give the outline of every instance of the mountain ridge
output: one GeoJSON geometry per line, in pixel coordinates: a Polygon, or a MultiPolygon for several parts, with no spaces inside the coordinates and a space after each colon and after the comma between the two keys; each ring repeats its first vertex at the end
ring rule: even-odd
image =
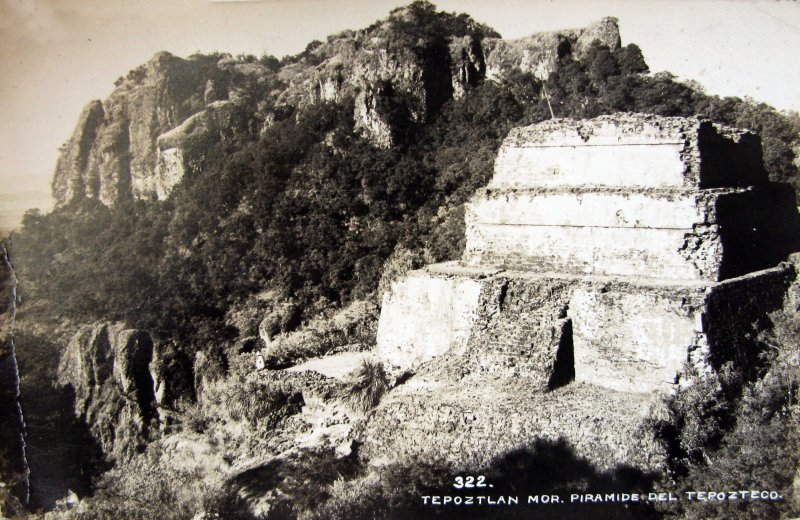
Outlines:
{"type": "Polygon", "coordinates": [[[545,32],[511,40],[502,40],[495,31],[466,17],[432,15],[427,7],[415,5],[393,11],[388,18],[359,31],[346,31],[309,45],[303,53],[280,61],[269,57],[236,59],[228,55],[195,55],[185,60],[163,51],[116,82],[118,86],[105,101],[93,100],[82,111],[75,131],[61,153],[52,182],[53,196],[59,206],[77,197],[95,198],[108,206],[130,198],[164,200],[197,159],[185,156],[190,141],[217,140],[231,130],[229,114],[216,115],[219,111],[256,103],[255,116],[263,132],[278,111],[353,98],[355,130],[378,147],[387,148],[398,142],[398,126],[423,124],[447,100],[464,95],[465,90],[486,79],[500,83],[512,69],[530,73],[539,80],[545,80],[562,56],[573,51],[580,60],[595,40],[613,51],[621,46],[616,18],[606,18],[584,28],[545,32]],[[198,118],[206,120],[200,136],[176,135],[176,128],[198,118]],[[413,28],[420,26],[420,19],[433,28],[416,35],[413,28]],[[257,100],[246,98],[254,96],[251,84],[258,85],[257,100]]]}

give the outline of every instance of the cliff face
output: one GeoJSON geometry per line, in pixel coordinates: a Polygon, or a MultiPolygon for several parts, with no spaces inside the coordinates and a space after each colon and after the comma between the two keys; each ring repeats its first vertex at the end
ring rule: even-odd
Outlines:
{"type": "Polygon", "coordinates": [[[75,131],[63,150],[57,164],[52,186],[57,204],[63,204],[75,197],[85,196],[98,199],[109,206],[128,197],[149,198],[167,194],[176,180],[163,186],[153,180],[159,158],[157,140],[159,135],[179,125],[189,117],[201,111],[214,97],[217,90],[224,88],[228,75],[217,66],[216,59],[208,57],[195,57],[185,60],[163,52],[157,54],[146,64],[130,72],[106,101],[91,101],[83,111],[75,131]]]}
{"type": "Polygon", "coordinates": [[[5,488],[11,491],[16,498],[0,496],[0,516],[4,515],[6,507],[11,505],[4,502],[18,500],[24,503],[28,500],[29,485],[28,480],[29,471],[25,453],[25,427],[19,401],[19,376],[11,331],[15,315],[16,279],[4,243],[0,243],[0,489],[5,488]]]}
{"type": "Polygon", "coordinates": [[[503,75],[513,68],[518,68],[524,72],[532,73],[538,79],[545,80],[554,69],[558,58],[570,53],[579,59],[583,57],[593,42],[596,41],[612,50],[620,48],[621,42],[616,18],[607,17],[584,28],[533,34],[523,38],[508,40],[497,38],[488,38],[483,41],[483,52],[485,57],[486,77],[493,80],[502,79],[503,75]]]}
{"type": "Polygon", "coordinates": [[[102,323],[84,327],[73,337],[62,357],[59,369],[59,383],[73,387],[75,395],[75,414],[85,419],[95,437],[103,447],[103,451],[118,459],[123,459],[132,454],[147,438],[150,428],[157,424],[157,416],[153,378],[149,369],[153,354],[153,343],[148,334],[134,330],[125,330],[121,324],[102,323]]]}
{"type": "Polygon", "coordinates": [[[126,460],[157,435],[166,409],[173,409],[179,402],[193,399],[192,368],[189,360],[166,345],[154,342],[150,334],[144,331],[126,328],[122,323],[100,322],[82,327],[72,338],[61,356],[58,372],[58,381],[61,386],[71,387],[74,392],[74,411],[89,427],[91,433],[102,447],[105,454],[116,460],[126,460]]]}
{"type": "Polygon", "coordinates": [[[344,32],[310,46],[302,54],[278,64],[221,56],[194,56],[185,60],[162,52],[118,82],[117,88],[106,101],[93,101],[83,110],[73,135],[60,154],[52,186],[54,198],[59,206],[77,197],[96,198],[108,206],[125,199],[164,199],[191,168],[201,163],[204,145],[225,138],[232,130],[231,110],[258,97],[253,119],[265,128],[274,117],[273,109],[290,106],[301,108],[315,103],[353,100],[355,130],[378,147],[386,148],[395,144],[407,128],[423,123],[449,99],[461,96],[468,88],[486,79],[498,81],[515,68],[545,80],[559,58],[573,52],[578,58],[595,39],[614,50],[621,45],[616,20],[610,17],[583,29],[537,34],[517,40],[501,40],[494,31],[472,21],[408,7],[394,11],[388,18],[364,30],[344,32]]]}

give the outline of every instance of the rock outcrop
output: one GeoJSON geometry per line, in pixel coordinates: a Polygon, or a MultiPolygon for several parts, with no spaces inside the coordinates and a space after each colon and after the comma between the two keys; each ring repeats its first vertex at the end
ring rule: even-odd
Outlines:
{"type": "Polygon", "coordinates": [[[141,182],[140,193],[154,194],[157,199],[162,200],[166,199],[177,184],[192,167],[192,163],[202,162],[207,145],[216,141],[222,133],[228,132],[232,125],[231,116],[233,105],[230,101],[215,101],[208,104],[205,109],[189,117],[178,126],[158,136],[156,140],[157,150],[157,160],[154,174],[144,177],[141,182]]]}
{"type": "Polygon", "coordinates": [[[142,331],[127,329],[121,323],[99,323],[82,327],[74,336],[62,356],[59,368],[58,380],[61,385],[72,387],[75,395],[75,412],[89,427],[92,434],[109,457],[118,460],[124,460],[137,452],[157,429],[159,417],[157,403],[156,387],[151,369],[154,352],[153,342],[149,334],[142,331]]]}
{"type": "Polygon", "coordinates": [[[321,101],[337,101],[355,95],[354,121],[357,129],[378,147],[390,147],[395,141],[394,134],[398,126],[423,122],[445,102],[454,97],[460,97],[469,88],[486,79],[500,81],[513,69],[530,72],[543,81],[554,70],[558,59],[570,53],[580,58],[595,40],[613,50],[621,46],[616,18],[606,18],[585,28],[534,34],[522,39],[502,40],[490,29],[471,22],[466,35],[456,34],[448,36],[445,49],[444,42],[418,40],[428,46],[413,51],[414,45],[402,45],[403,38],[410,38],[402,28],[404,24],[417,26],[421,24],[412,8],[402,8],[393,12],[388,19],[367,30],[344,32],[310,50],[307,60],[320,63],[311,68],[296,64],[282,69],[278,74],[284,82],[293,85],[282,94],[282,101],[300,106],[321,101]]]}
{"type": "Polygon", "coordinates": [[[25,449],[25,426],[20,405],[19,377],[11,328],[15,317],[16,279],[6,249],[5,243],[0,243],[0,488],[10,491],[12,495],[7,497],[0,495],[0,517],[5,511],[7,505],[2,502],[9,501],[27,503],[29,495],[29,473],[25,449]]]}
{"type": "Polygon", "coordinates": [[[142,199],[163,198],[180,179],[163,173],[155,180],[159,159],[158,138],[161,134],[178,126],[188,118],[204,109],[215,97],[212,92],[225,89],[231,74],[218,66],[219,57],[195,56],[187,60],[162,52],[157,54],[146,64],[130,72],[106,101],[93,101],[83,110],[74,134],[65,146],[58,161],[52,185],[54,198],[60,206],[77,197],[95,198],[108,205],[133,197],[142,199]]]}
{"type": "Polygon", "coordinates": [[[485,38],[481,44],[485,67],[485,74],[488,79],[501,80],[508,71],[515,69],[531,73],[540,80],[545,80],[555,68],[557,60],[569,54],[573,54],[577,60],[584,57],[590,46],[596,41],[612,50],[619,48],[621,41],[616,18],[609,17],[594,23],[585,28],[539,33],[518,39],[508,40],[497,38],[485,38]]]}
{"type": "Polygon", "coordinates": [[[152,360],[149,365],[149,372],[153,382],[152,394],[159,407],[174,409],[181,404],[187,404],[195,399],[195,390],[193,362],[187,354],[176,348],[174,344],[159,343],[154,346],[152,360]]]}
{"type": "Polygon", "coordinates": [[[462,262],[432,265],[395,283],[384,297],[378,332],[378,354],[388,365],[420,372],[383,402],[366,432],[366,454],[380,461],[383,452],[437,458],[456,467],[489,462],[493,455],[539,440],[568,441],[578,454],[606,469],[626,463],[649,471],[664,462],[664,453],[642,426],[650,406],[677,387],[687,362],[704,374],[729,365],[745,374],[758,359],[755,339],[769,312],[779,309],[796,272],[791,264],[782,262],[799,247],[800,218],[789,186],[769,182],[762,166],[758,137],[699,119],[620,114],[587,121],[555,120],[511,131],[500,150],[491,183],[475,195],[466,208],[466,248],[462,262]],[[428,432],[430,443],[406,442],[420,432],[406,434],[406,423],[428,432]],[[499,427],[505,432],[502,448],[492,434],[499,427]]]}
{"type": "Polygon", "coordinates": [[[537,34],[516,40],[502,40],[494,31],[473,21],[435,12],[423,5],[396,9],[388,18],[364,30],[344,32],[310,47],[303,53],[278,65],[224,56],[193,56],[185,60],[163,52],[119,81],[116,89],[106,101],[92,101],[83,111],[71,139],[66,143],[57,164],[52,187],[57,206],[81,196],[97,199],[107,205],[132,198],[164,200],[189,170],[200,166],[208,146],[237,131],[230,115],[234,107],[257,101],[246,111],[266,129],[274,118],[273,108],[292,106],[302,109],[315,103],[352,101],[355,130],[378,147],[391,147],[411,127],[423,123],[445,103],[485,79],[500,81],[512,70],[530,72],[543,81],[554,68],[558,59],[570,53],[580,58],[594,41],[615,50],[621,44],[615,18],[607,18],[586,28],[537,34]]]}

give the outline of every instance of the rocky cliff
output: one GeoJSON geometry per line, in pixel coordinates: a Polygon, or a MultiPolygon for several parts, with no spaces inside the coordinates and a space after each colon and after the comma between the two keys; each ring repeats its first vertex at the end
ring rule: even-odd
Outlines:
{"type": "Polygon", "coordinates": [[[149,368],[153,355],[153,343],[148,335],[134,330],[127,330],[120,324],[101,323],[84,327],[74,335],[62,357],[59,369],[59,383],[73,387],[75,398],[75,413],[85,420],[102,446],[105,453],[119,459],[130,455],[147,440],[147,436],[153,426],[157,426],[158,415],[156,408],[153,378],[149,368]]]}
{"type": "Polygon", "coordinates": [[[0,494],[0,517],[7,513],[6,509],[13,506],[12,502],[27,503],[29,494],[28,469],[25,450],[25,426],[19,400],[19,376],[11,331],[15,315],[16,279],[6,249],[5,243],[0,243],[0,491],[10,490],[14,497],[0,494]]]}
{"type": "Polygon", "coordinates": [[[52,185],[54,197],[58,204],[63,204],[75,197],[83,196],[97,199],[108,205],[130,198],[164,197],[179,179],[171,178],[156,180],[156,169],[159,159],[158,136],[180,125],[189,117],[198,113],[219,96],[227,97],[226,86],[232,74],[219,64],[220,57],[194,56],[186,60],[161,52],[117,82],[117,87],[107,100],[90,102],[81,114],[75,131],[64,147],[58,161],[52,185]]]}
{"type": "Polygon", "coordinates": [[[75,414],[88,425],[92,434],[111,459],[126,460],[158,434],[159,425],[164,421],[164,409],[173,409],[181,399],[192,399],[191,364],[183,362],[181,356],[170,350],[169,346],[155,343],[148,332],[126,328],[123,324],[102,322],[82,327],[73,337],[62,355],[58,376],[59,384],[73,388],[75,401],[75,414]]]}
{"type": "Polygon", "coordinates": [[[483,80],[502,81],[507,73],[517,69],[545,80],[559,59],[571,53],[580,58],[595,40],[613,50],[621,46],[616,20],[610,17],[582,29],[543,33],[515,40],[502,40],[496,32],[463,16],[442,17],[423,5],[412,4],[366,29],[344,32],[312,44],[300,55],[280,61],[244,57],[236,59],[228,55],[193,56],[185,60],[163,52],[119,80],[109,99],[91,101],[81,114],[75,131],[60,153],[52,186],[57,206],[79,197],[95,198],[109,206],[126,199],[165,199],[190,169],[201,167],[205,145],[229,137],[239,131],[255,131],[270,125],[276,110],[325,102],[352,100],[355,130],[381,149],[391,146],[415,125],[423,123],[444,104],[483,80]],[[237,129],[231,114],[238,107],[247,109],[250,128],[237,129]]]}

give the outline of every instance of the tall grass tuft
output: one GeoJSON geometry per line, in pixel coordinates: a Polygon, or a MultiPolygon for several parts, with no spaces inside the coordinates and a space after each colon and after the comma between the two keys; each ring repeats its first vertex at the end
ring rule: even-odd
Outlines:
{"type": "Polygon", "coordinates": [[[345,400],[351,409],[357,412],[364,413],[377,406],[383,396],[389,389],[389,384],[388,377],[382,363],[365,359],[352,376],[352,381],[345,389],[345,400]]]}
{"type": "Polygon", "coordinates": [[[269,427],[274,427],[282,418],[299,412],[302,405],[302,395],[288,390],[278,385],[270,385],[253,382],[236,381],[228,391],[226,397],[227,410],[232,419],[237,420],[246,419],[252,426],[261,421],[266,422],[269,427]]]}

